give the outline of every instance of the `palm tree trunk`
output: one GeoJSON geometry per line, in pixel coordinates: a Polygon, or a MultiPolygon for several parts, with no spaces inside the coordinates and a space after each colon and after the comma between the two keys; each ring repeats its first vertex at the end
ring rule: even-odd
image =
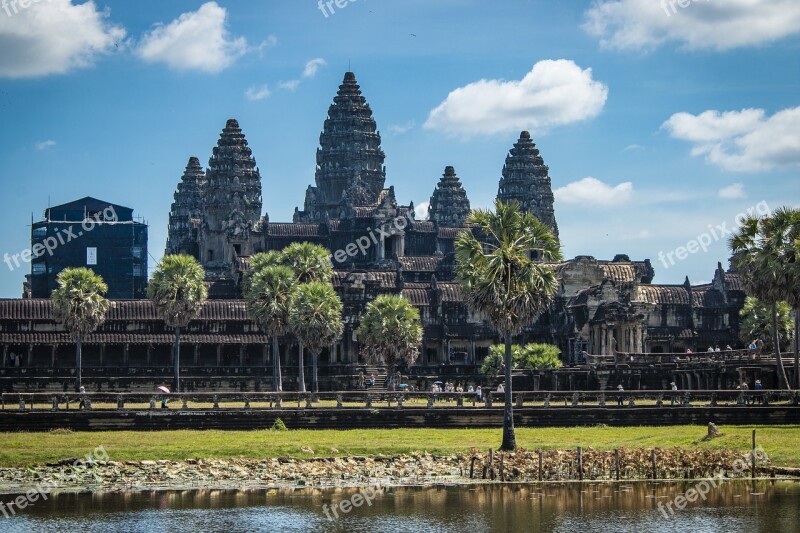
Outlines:
{"type": "Polygon", "coordinates": [[[319,354],[312,354],[312,386],[314,394],[319,392],[318,375],[318,364],[319,354]]]}
{"type": "Polygon", "coordinates": [[[512,351],[512,338],[510,333],[505,336],[505,397],[504,412],[502,450],[509,451],[515,450],[516,446],[515,432],[513,416],[512,391],[512,368],[513,364],[512,351]]]}
{"type": "Polygon", "coordinates": [[[793,363],[794,367],[794,388],[800,390],[800,323],[800,305],[795,310],[794,337],[794,359],[793,363]]]}
{"type": "Polygon", "coordinates": [[[304,348],[302,344],[299,344],[298,375],[298,388],[299,392],[306,392],[305,380],[304,371],[304,348]]]}
{"type": "Polygon", "coordinates": [[[778,388],[789,388],[789,384],[783,364],[780,349],[778,323],[778,307],[776,301],[772,305],[773,339],[776,361],[776,369],[778,376],[778,388]]]}
{"type": "Polygon", "coordinates": [[[275,392],[282,392],[282,385],[281,366],[279,345],[277,336],[272,337],[272,348],[273,370],[273,387],[275,392]]]}
{"type": "Polygon", "coordinates": [[[76,343],[76,368],[75,391],[80,393],[80,388],[82,384],[82,342],[79,336],[76,343]]]}
{"type": "Polygon", "coordinates": [[[174,361],[174,377],[173,392],[178,393],[180,392],[180,327],[176,327],[175,332],[175,340],[173,349],[174,361]]]}

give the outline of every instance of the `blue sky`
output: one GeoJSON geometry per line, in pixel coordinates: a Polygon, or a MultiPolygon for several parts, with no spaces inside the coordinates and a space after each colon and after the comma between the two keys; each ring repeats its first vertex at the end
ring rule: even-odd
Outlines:
{"type": "MultiPolygon", "coordinates": [[[[735,227],[736,214],[800,203],[800,3],[793,0],[682,0],[684,5],[656,0],[545,1],[411,0],[341,0],[323,13],[315,0],[101,1],[40,0],[27,6],[0,0],[0,219],[0,254],[15,254],[29,246],[31,213],[37,221],[46,207],[90,195],[134,208],[150,225],[151,269],[163,253],[171,197],[190,155],[206,163],[227,118],[238,118],[262,172],[264,208],[272,221],[289,221],[314,176],[315,152],[326,111],[348,66],[354,71],[378,121],[387,158],[387,185],[394,185],[400,202],[426,203],[445,166],[454,165],[474,207],[489,207],[495,196],[505,155],[523,128],[530,130],[549,167],[556,195],[556,213],[566,257],[589,255],[609,259],[618,253],[653,261],[659,283],[709,282],[718,261],[728,264],[723,233],[735,227]],[[696,239],[711,244],[680,259],[674,250],[696,239]]],[[[18,297],[28,266],[12,270],[0,263],[0,297],[18,297]]]]}

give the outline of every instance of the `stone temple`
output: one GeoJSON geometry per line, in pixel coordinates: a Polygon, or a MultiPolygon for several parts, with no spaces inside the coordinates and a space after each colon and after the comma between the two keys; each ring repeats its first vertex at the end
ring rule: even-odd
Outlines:
{"type": "MultiPolygon", "coordinates": [[[[417,220],[412,203],[402,204],[393,186],[387,186],[387,173],[378,125],[353,73],[347,71],[322,126],[314,182],[306,190],[302,209],[296,207],[292,222],[275,222],[262,209],[262,180],[256,160],[238,120],[228,120],[204,170],[197,157],[190,157],[177,186],[170,212],[166,254],[185,253],[197,257],[205,269],[211,299],[182,336],[181,358],[187,390],[271,390],[271,356],[266,337],[247,316],[239,287],[253,253],[280,249],[297,240],[317,243],[330,249],[334,270],[333,283],[344,303],[345,330],[341,339],[320,355],[320,382],[323,389],[346,388],[364,362],[355,332],[365,305],[379,294],[402,294],[420,310],[425,332],[419,360],[407,373],[432,379],[449,376],[478,383],[478,366],[499,338],[487,324],[466,307],[454,278],[454,239],[464,228],[472,204],[452,162],[443,161],[441,178],[432,180],[428,220],[417,220]]],[[[718,264],[710,284],[653,285],[654,269],[648,259],[636,261],[621,253],[608,261],[583,255],[554,266],[562,283],[550,310],[523,331],[517,342],[548,342],[560,346],[565,362],[582,362],[583,352],[600,355],[627,353],[661,353],[705,350],[709,345],[737,346],[738,321],[745,294],[737,275],[718,264]]],[[[148,300],[113,300],[105,323],[84,342],[85,375],[99,375],[99,387],[130,389],[170,379],[172,332],[164,326],[148,300]]],[[[4,365],[36,368],[7,368],[0,377],[0,389],[17,390],[37,386],[71,388],[70,369],[74,368],[74,346],[68,334],[51,319],[49,299],[0,300],[0,339],[4,365]]],[[[511,145],[503,166],[498,153],[498,199],[515,200],[558,233],[549,169],[529,133],[524,130],[511,145]]],[[[647,365],[639,369],[614,367],[626,389],[664,387],[674,378],[683,388],[724,387],[740,379],[735,373],[711,365],[679,374],[679,366],[660,368],[647,365]]],[[[585,389],[604,385],[587,365],[554,372],[554,387],[585,389]]],[[[287,391],[296,377],[296,345],[289,335],[280,342],[287,391]]]]}

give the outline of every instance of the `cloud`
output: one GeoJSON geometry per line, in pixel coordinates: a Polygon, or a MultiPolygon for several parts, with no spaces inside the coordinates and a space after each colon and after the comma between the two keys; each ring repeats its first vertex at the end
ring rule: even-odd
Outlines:
{"type": "Polygon", "coordinates": [[[626,146],[626,147],[622,150],[626,152],[631,151],[644,151],[646,147],[636,144],[631,144],[626,146]]]}
{"type": "Polygon", "coordinates": [[[269,89],[267,85],[263,85],[259,87],[254,86],[247,89],[245,93],[246,98],[250,101],[257,101],[265,99],[271,95],[271,91],[269,89]]]}
{"type": "Polygon", "coordinates": [[[581,180],[571,183],[554,191],[557,202],[606,206],[623,203],[627,202],[631,197],[633,192],[633,186],[631,182],[624,182],[612,187],[593,177],[586,177],[581,180]]]}
{"type": "Polygon", "coordinates": [[[397,135],[403,134],[413,129],[415,125],[415,121],[411,120],[403,124],[399,124],[390,126],[389,129],[390,133],[397,135]]]}
{"type": "Polygon", "coordinates": [[[429,217],[429,212],[430,202],[426,201],[415,206],[415,220],[427,220],[429,217]]]}
{"type": "Polygon", "coordinates": [[[636,51],[652,49],[668,42],[678,42],[688,49],[702,49],[725,50],[768,43],[800,32],[800,3],[794,0],[683,0],[687,5],[682,8],[677,0],[597,0],[585,13],[584,30],[599,39],[602,47],[613,49],[636,51]]]}
{"type": "Polygon", "coordinates": [[[725,170],[735,172],[756,172],[800,166],[800,107],[783,109],[768,118],[763,109],[749,109],[722,112],[711,110],[695,115],[684,112],[673,114],[662,126],[674,138],[694,143],[691,152],[693,156],[705,155],[707,161],[725,170]]]}
{"type": "Polygon", "coordinates": [[[99,56],[114,51],[127,34],[123,27],[112,24],[108,21],[109,11],[99,11],[94,2],[90,1],[79,5],[73,5],[70,0],[49,0],[45,2],[29,4],[27,8],[22,8],[18,3],[6,5],[0,12],[0,77],[15,78],[25,78],[67,73],[72,70],[92,66],[99,56]]]}
{"type": "Polygon", "coordinates": [[[44,140],[46,141],[41,141],[36,143],[35,146],[36,150],[41,151],[47,150],[53,147],[57,144],[56,141],[52,140],[44,140]]]}
{"type": "Polygon", "coordinates": [[[291,80],[289,81],[283,81],[278,84],[279,88],[292,91],[294,90],[300,85],[301,81],[299,80],[291,80]]]}
{"type": "Polygon", "coordinates": [[[484,79],[453,90],[441,104],[431,111],[424,127],[458,135],[487,134],[525,130],[541,133],[553,127],[589,119],[598,115],[604,107],[608,93],[607,85],[592,79],[591,68],[582,69],[572,60],[540,60],[523,79],[508,81],[492,79],[484,79]]]}
{"type": "Polygon", "coordinates": [[[742,183],[736,183],[726,187],[720,189],[718,195],[720,198],[729,199],[738,199],[745,198],[744,187],[742,183]]]}
{"type": "Polygon", "coordinates": [[[138,56],[148,62],[157,62],[164,63],[176,70],[195,70],[213,73],[219,72],[230,66],[247,51],[247,43],[244,37],[233,38],[226,27],[227,10],[214,2],[206,2],[195,12],[184,13],[167,25],[160,24],[144,35],[137,52],[138,56]]]}
{"type": "Polygon", "coordinates": [[[327,65],[326,61],[322,58],[314,58],[306,63],[302,74],[304,78],[313,78],[316,74],[320,67],[327,65]]]}

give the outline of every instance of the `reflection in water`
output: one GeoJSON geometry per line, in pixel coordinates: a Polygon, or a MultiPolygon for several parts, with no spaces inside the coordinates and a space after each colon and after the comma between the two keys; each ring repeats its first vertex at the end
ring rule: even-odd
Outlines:
{"type": "MultiPolygon", "coordinates": [[[[246,490],[204,490],[159,492],[55,495],[45,502],[38,502],[11,519],[0,518],[0,530],[12,532],[59,532],[63,531],[102,532],[220,531],[224,532],[329,531],[391,532],[396,531],[478,532],[501,531],[565,532],[584,531],[725,531],[768,532],[799,531],[800,484],[788,481],[751,483],[739,481],[721,483],[709,492],[705,501],[698,500],[666,519],[658,509],[693,487],[695,483],[562,484],[486,485],[468,487],[386,488],[369,505],[364,504],[332,521],[326,518],[322,505],[333,506],[344,500],[357,501],[358,489],[246,490]]],[[[12,496],[0,498],[8,502],[12,496]]]]}

